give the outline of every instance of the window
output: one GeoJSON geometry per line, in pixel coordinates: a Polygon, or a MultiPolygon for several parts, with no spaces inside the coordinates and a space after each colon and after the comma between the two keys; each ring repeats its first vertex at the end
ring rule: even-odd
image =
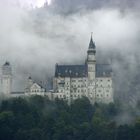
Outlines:
{"type": "Polygon", "coordinates": [[[63,95],[63,98],[66,99],[66,97],[67,96],[63,95]]]}

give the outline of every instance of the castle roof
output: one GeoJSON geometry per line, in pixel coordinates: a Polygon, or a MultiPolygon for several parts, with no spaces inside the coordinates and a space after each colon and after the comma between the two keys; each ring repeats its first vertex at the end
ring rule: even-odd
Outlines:
{"type": "Polygon", "coordinates": [[[91,37],[89,45],[89,49],[95,49],[96,47],[94,42],[93,41],[92,34],[91,37]]]}
{"type": "Polygon", "coordinates": [[[7,60],[3,66],[10,66],[10,64],[7,60]]]}
{"type": "Polygon", "coordinates": [[[112,68],[111,65],[107,64],[96,64],[96,77],[110,77],[112,72],[112,68]]]}
{"type": "Polygon", "coordinates": [[[27,78],[30,80],[32,80],[32,77],[30,76],[27,78]]]}
{"type": "Polygon", "coordinates": [[[56,65],[55,76],[56,77],[60,77],[58,76],[63,77],[86,77],[87,69],[86,65],[56,65]]]}
{"type": "Polygon", "coordinates": [[[5,62],[5,63],[2,67],[2,74],[5,75],[12,75],[12,69],[9,62],[5,62]]]}
{"type": "MultiPolygon", "coordinates": [[[[80,77],[78,78],[83,77],[87,77],[87,66],[86,64],[84,65],[56,65],[55,73],[55,77],[69,77],[73,78],[75,77],[77,78],[80,77]]],[[[112,70],[111,66],[108,64],[96,64],[96,77],[107,77],[111,76],[112,70]]]]}
{"type": "Polygon", "coordinates": [[[46,85],[41,81],[35,80],[34,81],[30,75],[28,78],[28,80],[32,80],[32,84],[28,84],[26,88],[26,89],[30,89],[34,84],[36,84],[41,88],[45,90],[46,90],[46,85]]]}
{"type": "Polygon", "coordinates": [[[40,81],[41,82],[33,82],[35,83],[41,87],[42,88],[46,90],[46,85],[42,84],[44,83],[40,81]]]}

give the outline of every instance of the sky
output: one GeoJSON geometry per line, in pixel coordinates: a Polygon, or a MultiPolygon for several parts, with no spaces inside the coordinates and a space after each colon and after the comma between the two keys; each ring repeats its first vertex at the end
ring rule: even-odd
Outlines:
{"type": "Polygon", "coordinates": [[[23,7],[26,8],[30,8],[28,9],[35,8],[39,8],[43,7],[46,2],[48,6],[49,5],[51,4],[51,0],[17,0],[17,4],[18,2],[19,4],[23,9],[23,7]]]}
{"type": "Polygon", "coordinates": [[[13,71],[14,82],[13,89],[15,91],[24,90],[27,77],[30,76],[39,81],[48,81],[54,74],[56,63],[61,64],[83,64],[86,58],[88,46],[91,34],[93,31],[93,38],[97,47],[97,63],[111,63],[114,72],[115,94],[116,98],[124,98],[132,96],[133,100],[136,100],[138,96],[138,91],[132,94],[130,91],[130,85],[134,82],[136,82],[135,77],[139,76],[140,60],[139,52],[140,40],[140,1],[138,0],[90,0],[57,0],[47,1],[50,3],[45,3],[45,0],[32,0],[28,1],[22,0],[0,0],[0,50],[0,63],[2,66],[5,61],[10,61],[13,71]]]}

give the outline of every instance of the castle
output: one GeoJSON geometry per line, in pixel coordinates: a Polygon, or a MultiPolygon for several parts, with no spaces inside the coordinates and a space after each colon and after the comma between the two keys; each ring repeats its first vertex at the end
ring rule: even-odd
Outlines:
{"type": "Polygon", "coordinates": [[[65,100],[70,104],[74,99],[80,98],[84,96],[88,98],[93,105],[95,102],[108,103],[113,102],[113,88],[112,73],[112,69],[110,65],[108,64],[97,64],[96,61],[96,47],[91,35],[91,37],[87,53],[87,57],[85,63],[82,65],[60,65],[56,64],[55,70],[55,74],[53,80],[53,90],[49,91],[47,91],[45,86],[32,80],[31,76],[28,79],[27,85],[25,89],[25,92],[20,92],[22,93],[11,92],[12,80],[12,70],[10,65],[11,64],[7,62],[3,65],[2,69],[1,84],[2,94],[9,97],[14,96],[14,97],[21,96],[26,96],[37,95],[48,96],[49,99],[53,100],[57,98],[65,100]]]}

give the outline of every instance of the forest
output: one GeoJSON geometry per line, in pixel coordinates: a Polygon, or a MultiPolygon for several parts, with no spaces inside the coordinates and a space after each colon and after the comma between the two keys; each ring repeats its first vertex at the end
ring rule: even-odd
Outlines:
{"type": "Polygon", "coordinates": [[[32,96],[30,97],[22,98],[18,98],[4,99],[0,101],[0,140],[140,140],[140,117],[139,113],[140,109],[140,103],[137,103],[137,107],[135,108],[123,105],[118,101],[114,103],[106,104],[97,104],[91,105],[88,99],[84,97],[80,99],[74,100],[70,106],[64,101],[56,99],[55,101],[50,101],[47,97],[37,96],[32,96]],[[118,122],[118,116],[122,116],[120,115],[127,110],[127,115],[133,116],[130,123],[122,123],[118,122]]]}

